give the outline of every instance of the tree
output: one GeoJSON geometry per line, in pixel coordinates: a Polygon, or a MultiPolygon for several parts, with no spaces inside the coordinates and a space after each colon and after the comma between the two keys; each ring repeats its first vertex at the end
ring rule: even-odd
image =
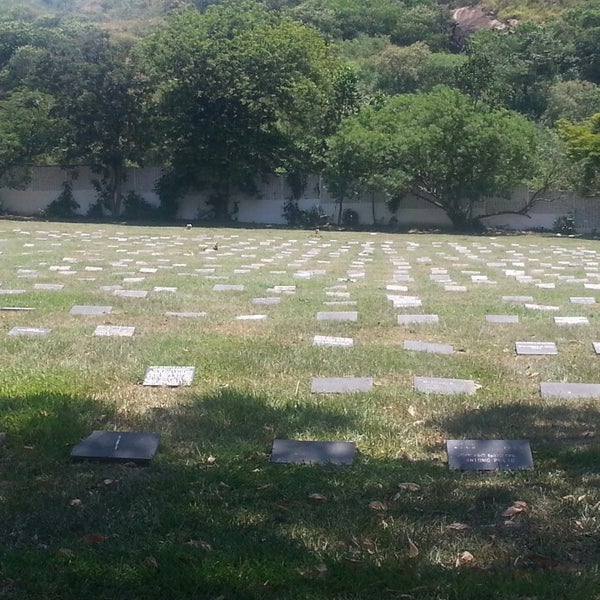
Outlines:
{"type": "Polygon", "coordinates": [[[157,86],[162,156],[169,170],[168,183],[173,195],[181,195],[186,189],[210,187],[212,192],[211,202],[218,218],[227,218],[230,194],[236,188],[251,189],[257,176],[277,171],[290,172],[314,168],[319,165],[323,152],[325,139],[355,102],[353,75],[332,54],[318,32],[251,1],[208,7],[204,14],[187,10],[176,15],[145,41],[143,48],[149,75],[157,86]]]}
{"type": "MultiPolygon", "coordinates": [[[[524,117],[505,110],[491,109],[483,105],[475,105],[469,97],[453,89],[441,87],[430,93],[398,96],[389,99],[378,106],[365,108],[359,115],[347,119],[330,141],[330,164],[336,164],[336,153],[350,145],[355,164],[364,166],[355,179],[379,188],[391,200],[413,195],[443,210],[458,230],[478,227],[481,218],[493,215],[482,213],[486,197],[509,197],[515,186],[531,179],[534,174],[539,174],[537,149],[541,138],[538,128],[524,117]]],[[[547,170],[540,188],[521,208],[498,211],[492,214],[516,213],[525,214],[541,197],[541,190],[548,188],[555,172],[553,168],[547,170]]]]}
{"type": "Polygon", "coordinates": [[[566,121],[558,121],[558,128],[559,134],[567,146],[567,154],[572,163],[576,167],[577,187],[583,192],[590,195],[597,194],[600,190],[600,113],[597,113],[585,122],[581,124],[573,124],[566,121]]]}
{"type": "Polygon", "coordinates": [[[26,186],[29,182],[30,168],[34,160],[51,151],[56,140],[58,124],[50,115],[52,104],[52,98],[43,94],[26,90],[17,90],[10,93],[0,101],[0,187],[11,187],[18,188],[26,186]]]}
{"type": "Polygon", "coordinates": [[[52,114],[64,124],[60,161],[65,165],[88,164],[99,177],[98,184],[103,204],[114,217],[120,215],[123,198],[123,185],[126,179],[126,167],[141,164],[151,140],[147,117],[149,106],[150,91],[146,81],[141,77],[129,55],[127,47],[111,42],[106,33],[91,27],[74,26],[59,28],[44,47],[22,46],[14,52],[6,68],[5,80],[17,82],[51,95],[54,99],[52,114]]]}

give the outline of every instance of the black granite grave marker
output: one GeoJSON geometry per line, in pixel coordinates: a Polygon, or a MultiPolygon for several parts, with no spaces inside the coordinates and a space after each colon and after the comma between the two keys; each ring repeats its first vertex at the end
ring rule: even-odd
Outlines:
{"type": "Polygon", "coordinates": [[[520,470],[533,468],[533,460],[528,440],[447,440],[448,465],[450,469],[471,470],[520,470]]]}
{"type": "Polygon", "coordinates": [[[71,457],[76,460],[93,460],[107,462],[134,462],[140,464],[148,464],[155,454],[158,446],[160,437],[158,433],[115,432],[107,431],[94,431],[91,435],[75,446],[71,453],[71,457]]]}

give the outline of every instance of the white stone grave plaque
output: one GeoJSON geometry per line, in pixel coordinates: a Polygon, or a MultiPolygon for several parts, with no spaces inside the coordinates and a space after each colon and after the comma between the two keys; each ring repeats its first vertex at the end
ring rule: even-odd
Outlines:
{"type": "Polygon", "coordinates": [[[60,291],[64,288],[64,284],[53,284],[37,283],[32,287],[36,290],[45,291],[60,291]]]}
{"type": "Polygon", "coordinates": [[[433,343],[411,340],[405,340],[402,347],[406,350],[416,351],[439,354],[452,354],[454,351],[453,346],[448,344],[433,343]]]}
{"type": "Polygon", "coordinates": [[[515,303],[520,303],[533,302],[534,300],[532,296],[503,296],[502,299],[504,302],[515,303]]]}
{"type": "Polygon", "coordinates": [[[589,321],[588,321],[587,317],[577,316],[571,317],[555,317],[554,319],[556,324],[560,326],[581,325],[589,325],[589,321]]]}
{"type": "Polygon", "coordinates": [[[33,311],[36,309],[32,307],[25,307],[3,306],[5,307],[0,307],[0,311],[5,311],[24,312],[33,311]]]}
{"type": "Polygon", "coordinates": [[[267,315],[258,314],[254,314],[252,315],[240,315],[235,317],[236,320],[243,321],[261,321],[267,319],[267,315]]]}
{"type": "Polygon", "coordinates": [[[146,298],[148,293],[146,290],[134,290],[118,289],[113,291],[113,295],[120,297],[133,298],[146,298]]]}
{"type": "Polygon", "coordinates": [[[345,393],[366,392],[371,391],[373,384],[373,379],[369,377],[329,377],[325,378],[312,378],[311,393],[345,393]]]}
{"type": "Polygon", "coordinates": [[[595,304],[596,302],[595,298],[593,297],[570,297],[570,302],[574,304],[595,304]]]}
{"type": "Polygon", "coordinates": [[[52,330],[48,328],[30,327],[15,326],[7,333],[12,336],[44,336],[48,335],[52,330]]]}
{"type": "Polygon", "coordinates": [[[600,398],[600,384],[594,383],[586,383],[542,382],[540,385],[540,391],[542,398],[550,397],[570,399],[571,398],[600,398]]]}
{"type": "Polygon", "coordinates": [[[337,312],[317,312],[317,321],[347,321],[354,322],[358,320],[358,313],[355,311],[341,311],[337,312]]]}
{"type": "Polygon", "coordinates": [[[435,394],[442,394],[446,395],[451,394],[474,394],[476,391],[476,386],[474,380],[469,380],[446,378],[420,377],[413,377],[414,389],[421,392],[435,394]]]}
{"type": "Polygon", "coordinates": [[[510,324],[519,323],[519,319],[518,315],[486,315],[485,318],[486,322],[500,324],[510,324]]]}
{"type": "Polygon", "coordinates": [[[555,311],[559,311],[560,307],[559,306],[551,305],[544,305],[532,303],[525,303],[524,306],[528,309],[533,310],[550,312],[555,311]]]}
{"type": "Polygon", "coordinates": [[[136,327],[128,326],[112,326],[100,325],[96,327],[93,335],[100,337],[129,337],[133,336],[136,327]]]}
{"type": "Polygon", "coordinates": [[[439,322],[439,318],[438,315],[430,314],[409,314],[405,315],[397,315],[397,322],[399,325],[420,324],[434,324],[439,322]]]}
{"type": "Polygon", "coordinates": [[[516,353],[519,355],[554,355],[558,354],[556,346],[554,342],[530,342],[516,341],[516,353]]]}
{"type": "Polygon", "coordinates": [[[600,354],[600,342],[593,342],[593,347],[596,354],[600,354]]]}
{"type": "Polygon", "coordinates": [[[313,345],[318,346],[348,347],[353,347],[353,339],[351,338],[330,336],[315,335],[313,339],[313,345]]]}
{"type": "Polygon", "coordinates": [[[178,312],[168,311],[163,314],[168,317],[191,318],[201,318],[207,316],[207,312],[178,312]]]}
{"type": "Polygon", "coordinates": [[[244,285],[238,284],[215,284],[213,288],[213,291],[219,291],[217,292],[228,291],[244,291],[244,285]]]}
{"type": "Polygon", "coordinates": [[[191,366],[152,366],[147,369],[143,383],[144,386],[155,386],[174,387],[191,385],[195,371],[195,367],[191,366]]]}
{"type": "Polygon", "coordinates": [[[252,299],[252,304],[259,305],[273,305],[278,304],[282,301],[280,297],[272,296],[274,297],[256,298],[252,299]]]}
{"type": "Polygon", "coordinates": [[[75,305],[71,308],[70,313],[72,315],[97,315],[110,314],[113,307],[109,306],[79,305],[75,305]]]}

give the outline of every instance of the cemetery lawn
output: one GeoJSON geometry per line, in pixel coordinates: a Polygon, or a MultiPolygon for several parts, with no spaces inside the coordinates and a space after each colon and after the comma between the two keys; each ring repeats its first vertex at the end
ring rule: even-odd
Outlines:
{"type": "Polygon", "coordinates": [[[0,432],[6,433],[0,451],[0,598],[11,600],[68,599],[221,599],[403,599],[427,600],[600,598],[600,398],[542,398],[540,382],[600,383],[600,360],[592,345],[600,340],[600,303],[574,303],[571,298],[600,298],[600,248],[595,241],[534,235],[491,237],[241,229],[150,227],[0,221],[0,432]],[[529,440],[533,454],[534,470],[477,472],[448,470],[445,442],[450,439],[529,440]],[[151,464],[72,462],[70,449],[95,430],[160,433],[160,446],[151,464]],[[273,440],[355,441],[353,466],[274,464],[269,461],[273,440]],[[195,366],[192,384],[168,388],[141,385],[149,366],[195,366]],[[474,394],[426,394],[413,389],[414,376],[473,380],[474,394]],[[373,389],[354,393],[311,393],[312,378],[372,377],[373,389]],[[515,342],[554,342],[557,355],[516,355],[515,342]],[[405,340],[453,346],[453,354],[403,350],[405,340]],[[405,314],[438,314],[438,323],[398,325],[397,316],[405,314]],[[132,336],[94,336],[98,325],[136,328],[132,336]],[[316,335],[352,339],[352,347],[313,346],[316,335]],[[357,321],[317,320],[317,312],[358,312],[357,321]],[[108,314],[70,315],[73,306],[111,306],[108,314]],[[418,297],[422,306],[395,308],[387,295],[418,297]],[[589,325],[556,325],[554,316],[586,316],[589,325]],[[50,329],[46,335],[9,335],[14,327],[50,329]],[[487,323],[486,315],[518,315],[518,323],[487,323]],[[147,291],[146,297],[115,296],[115,289],[147,291]],[[502,296],[530,296],[535,309],[502,296]],[[212,291],[216,285],[244,285],[242,290],[212,291]],[[235,318],[252,315],[267,315],[265,320],[235,318]],[[179,317],[165,313],[206,313],[179,317]],[[62,284],[56,290],[38,284],[62,284]]]}

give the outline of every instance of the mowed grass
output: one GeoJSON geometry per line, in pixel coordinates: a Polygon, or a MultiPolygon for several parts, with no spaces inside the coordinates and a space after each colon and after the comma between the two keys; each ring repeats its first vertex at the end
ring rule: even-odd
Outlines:
{"type": "Polygon", "coordinates": [[[35,307],[33,312],[0,311],[0,430],[7,433],[0,451],[0,598],[15,599],[449,599],[600,598],[600,464],[598,399],[568,400],[540,398],[539,385],[542,381],[600,383],[599,362],[591,343],[600,340],[599,304],[573,305],[569,298],[597,295],[583,284],[600,282],[600,254],[596,242],[547,236],[474,237],[244,229],[162,228],[2,221],[0,227],[0,290],[25,290],[21,295],[0,295],[0,307],[35,307]],[[534,471],[475,473],[447,469],[446,439],[529,439],[534,455],[534,471]],[[96,429],[159,432],[159,452],[148,467],[70,461],[71,447],[96,429]],[[275,439],[355,441],[358,453],[351,467],[270,464],[270,448],[275,439]],[[423,394],[412,389],[415,375],[472,379],[480,386],[474,396],[423,394]],[[151,365],[195,366],[193,385],[179,388],[147,388],[140,383],[151,365]],[[312,377],[373,377],[373,391],[360,394],[310,394],[312,377]],[[515,341],[555,341],[558,356],[515,356],[515,341]],[[452,344],[456,353],[443,355],[402,350],[405,339],[452,344]],[[133,338],[93,337],[97,325],[134,326],[133,338]],[[398,326],[397,314],[439,314],[440,324],[398,326]],[[315,334],[353,338],[353,348],[313,347],[315,334]],[[358,322],[317,322],[318,311],[358,311],[358,322]],[[502,301],[505,295],[530,295],[537,304],[560,307],[552,313],[502,301]],[[422,308],[394,309],[386,294],[419,296],[422,308]],[[109,315],[71,316],[72,305],[112,305],[109,315]],[[51,328],[48,337],[18,337],[7,335],[14,326],[51,328]],[[444,268],[453,284],[466,286],[467,292],[447,291],[430,276],[444,268]],[[590,326],[556,326],[553,316],[587,316],[590,326]],[[517,314],[519,324],[487,324],[485,314],[517,314]],[[118,297],[107,286],[149,291],[146,299],[118,297]],[[218,284],[244,284],[244,291],[213,292],[218,284]],[[199,318],[164,316],[168,312],[206,312],[199,318]],[[39,283],[65,284],[61,291],[35,290],[39,283]],[[278,305],[253,304],[253,298],[280,297],[278,305]],[[267,314],[265,321],[239,321],[237,315],[267,314]],[[296,286],[294,293],[275,293],[273,286],[296,286]],[[519,283],[507,268],[532,278],[519,283]],[[388,284],[407,286],[407,292],[385,290],[388,284]],[[474,283],[479,274],[496,283],[474,283]],[[555,283],[555,289],[539,288],[537,283],[555,283]],[[323,304],[350,300],[356,306],[323,304]]]}

